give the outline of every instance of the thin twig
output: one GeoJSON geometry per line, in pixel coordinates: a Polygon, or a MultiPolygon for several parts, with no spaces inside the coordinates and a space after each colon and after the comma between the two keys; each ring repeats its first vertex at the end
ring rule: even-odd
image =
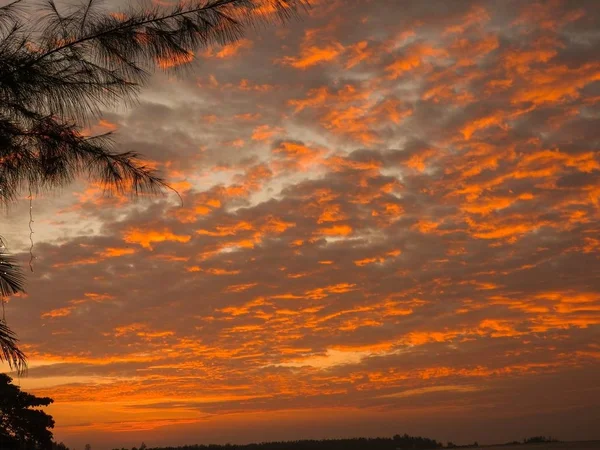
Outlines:
{"type": "Polygon", "coordinates": [[[33,253],[34,245],[33,236],[34,232],[32,226],[33,222],[34,222],[32,213],[33,205],[33,198],[32,193],[31,186],[29,186],[29,224],[30,236],[29,234],[30,242],[30,251],[29,249],[30,255],[29,266],[32,273],[34,272],[33,265],[33,261],[35,257],[33,253]]]}
{"type": "Polygon", "coordinates": [[[183,208],[184,204],[183,198],[177,190],[171,186],[167,184],[164,184],[164,186],[168,189],[172,191],[176,194],[180,201],[180,207],[183,208]]]}

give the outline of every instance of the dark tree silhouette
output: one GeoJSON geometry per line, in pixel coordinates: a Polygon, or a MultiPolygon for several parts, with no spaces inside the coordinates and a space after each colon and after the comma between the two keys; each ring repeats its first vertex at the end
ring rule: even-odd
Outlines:
{"type": "MultiPolygon", "coordinates": [[[[17,0],[0,8],[0,203],[8,205],[16,200],[23,189],[36,193],[64,186],[83,174],[99,182],[110,192],[137,194],[162,192],[168,185],[158,174],[142,163],[136,153],[116,150],[109,134],[85,137],[81,131],[90,120],[99,116],[101,109],[113,106],[121,102],[132,102],[155,68],[182,67],[193,58],[193,51],[209,45],[230,43],[240,38],[246,27],[272,21],[284,22],[297,14],[299,8],[308,6],[308,0],[187,0],[171,8],[147,5],[113,13],[102,7],[101,0],[86,0],[80,7],[61,12],[53,0],[35,1],[36,11],[28,10],[29,1],[17,0]]],[[[20,368],[23,364],[22,354],[14,351],[15,341],[0,336],[4,359],[20,368]]],[[[0,274],[0,287],[11,286],[11,279],[23,280],[15,264],[2,256],[6,261],[0,274]]],[[[13,283],[10,289],[20,291],[22,286],[13,283]]]]}
{"type": "Polygon", "coordinates": [[[49,430],[54,427],[54,421],[51,416],[36,408],[49,405],[53,400],[49,398],[41,398],[21,391],[19,387],[12,384],[12,378],[4,374],[0,374],[0,449],[5,450],[16,450],[24,448],[32,450],[51,450],[53,433],[49,430]]]}
{"type": "Polygon", "coordinates": [[[551,437],[541,436],[534,436],[532,437],[523,439],[523,444],[534,444],[547,443],[558,442],[560,441],[556,439],[551,437]]]}

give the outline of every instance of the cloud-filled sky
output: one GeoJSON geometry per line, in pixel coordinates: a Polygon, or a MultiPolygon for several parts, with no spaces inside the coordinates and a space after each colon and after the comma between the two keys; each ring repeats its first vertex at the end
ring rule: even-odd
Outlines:
{"type": "MultiPolygon", "coordinates": [[[[107,112],[87,132],[115,131],[120,149],[139,151],[181,192],[183,207],[175,195],[136,200],[103,197],[101,186],[83,183],[33,200],[35,272],[28,275],[27,295],[9,299],[5,312],[30,358],[29,376],[20,380],[22,388],[54,398],[55,438],[80,447],[88,441],[97,449],[120,446],[249,441],[406,433],[462,442],[506,441],[543,433],[565,439],[600,438],[594,425],[600,421],[600,106],[600,6],[596,0],[491,1],[314,0],[312,9],[290,25],[252,30],[237,44],[201,50],[183,74],[156,74],[135,106],[107,112]]],[[[29,204],[25,198],[3,218],[3,232],[14,250],[28,247],[29,204]]]]}

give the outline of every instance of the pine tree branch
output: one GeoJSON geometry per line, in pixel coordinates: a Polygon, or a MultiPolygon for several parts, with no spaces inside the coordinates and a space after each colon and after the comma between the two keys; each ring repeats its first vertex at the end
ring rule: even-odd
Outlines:
{"type": "Polygon", "coordinates": [[[0,199],[6,203],[14,201],[20,188],[29,184],[36,191],[65,185],[79,175],[87,174],[119,192],[128,188],[135,193],[161,191],[169,186],[150,169],[139,165],[135,154],[113,152],[108,135],[92,140],[80,136],[81,127],[69,124],[74,120],[81,126],[85,126],[90,118],[99,115],[102,107],[110,107],[124,100],[134,99],[152,70],[164,60],[185,61],[196,48],[215,42],[222,43],[234,41],[241,36],[243,26],[266,20],[274,13],[286,20],[301,5],[308,5],[308,0],[193,0],[165,11],[158,7],[145,11],[133,11],[124,17],[95,12],[95,0],[88,0],[79,10],[63,16],[52,0],[47,0],[48,16],[43,20],[21,28],[20,15],[11,13],[18,1],[0,10],[10,16],[14,29],[5,28],[0,37],[0,199]],[[272,6],[268,16],[258,14],[263,6],[272,6]],[[31,41],[32,35],[41,36],[31,41]]]}
{"type": "MultiPolygon", "coordinates": [[[[105,36],[124,31],[139,28],[147,25],[156,24],[180,17],[224,8],[230,5],[243,4],[253,4],[251,0],[217,0],[213,3],[209,3],[203,6],[181,11],[174,12],[164,15],[138,21],[129,21],[129,22],[111,29],[105,30],[95,34],[81,37],[77,39],[58,46],[38,56],[38,57],[24,65],[21,68],[29,67],[57,53],[66,49],[75,47],[86,42],[99,39],[105,36]]],[[[294,3],[299,2],[303,5],[308,5],[308,1],[304,0],[292,0],[294,3]]],[[[282,5],[279,0],[275,0],[276,5],[282,5]]],[[[279,6],[280,9],[285,7],[279,6]]]]}
{"type": "Polygon", "coordinates": [[[25,355],[18,347],[18,340],[12,330],[0,319],[0,362],[7,362],[10,368],[16,370],[20,374],[25,372],[27,365],[27,359],[25,355]]]}
{"type": "Polygon", "coordinates": [[[5,247],[0,247],[0,297],[7,297],[24,291],[24,287],[25,277],[20,267],[15,259],[9,255],[5,247]]]}
{"type": "MultiPolygon", "coordinates": [[[[0,301],[4,302],[4,298],[20,292],[24,292],[24,282],[25,278],[22,270],[14,258],[9,255],[1,238],[0,239],[0,279],[0,301]]],[[[0,322],[0,362],[7,362],[10,368],[17,370],[21,375],[26,369],[26,358],[24,354],[18,347],[18,340],[12,330],[7,326],[3,313],[0,322]]]]}
{"type": "Polygon", "coordinates": [[[0,320],[0,362],[6,362],[12,370],[16,370],[18,374],[24,374],[27,368],[27,359],[25,355],[18,347],[18,340],[15,334],[7,325],[4,321],[0,320]]]}
{"type": "Polygon", "coordinates": [[[94,0],[88,0],[88,2],[83,13],[83,16],[81,20],[80,30],[83,32],[85,28],[86,22],[87,19],[92,7],[94,0]]]}

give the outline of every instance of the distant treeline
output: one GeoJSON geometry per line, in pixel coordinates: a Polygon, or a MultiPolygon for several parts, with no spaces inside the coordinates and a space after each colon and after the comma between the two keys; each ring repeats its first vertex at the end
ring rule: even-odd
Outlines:
{"type": "MultiPolygon", "coordinates": [[[[219,445],[214,444],[208,445],[197,444],[174,447],[147,447],[145,443],[141,444],[139,448],[133,446],[130,450],[426,450],[439,449],[475,448],[480,447],[478,443],[459,445],[449,442],[445,445],[433,439],[418,437],[413,437],[405,434],[395,436],[391,438],[359,438],[291,441],[257,443],[240,445],[231,444],[219,445]]],[[[530,438],[526,438],[521,441],[508,442],[500,445],[521,445],[558,442],[562,442],[552,437],[535,436],[530,438]]],[[[69,450],[63,443],[58,444],[54,443],[52,450],[69,450]]],[[[92,446],[88,444],[85,450],[91,450],[92,446]]],[[[129,450],[124,447],[112,450],[129,450]]]]}
{"type": "Polygon", "coordinates": [[[510,445],[529,444],[552,443],[561,442],[561,441],[557,439],[552,437],[538,436],[528,438],[524,438],[522,442],[517,441],[509,442],[503,445],[510,445]]]}
{"type": "MultiPolygon", "coordinates": [[[[240,445],[229,444],[223,445],[190,445],[175,447],[157,447],[149,448],[141,447],[147,450],[395,450],[399,449],[406,450],[427,450],[441,448],[444,446],[435,440],[421,437],[413,437],[406,434],[404,435],[396,435],[391,438],[363,438],[341,439],[313,440],[306,440],[279,442],[270,442],[240,445]]],[[[130,450],[139,450],[134,447],[130,450]]],[[[128,450],[126,449],[113,449],[116,450],[128,450]]]]}

